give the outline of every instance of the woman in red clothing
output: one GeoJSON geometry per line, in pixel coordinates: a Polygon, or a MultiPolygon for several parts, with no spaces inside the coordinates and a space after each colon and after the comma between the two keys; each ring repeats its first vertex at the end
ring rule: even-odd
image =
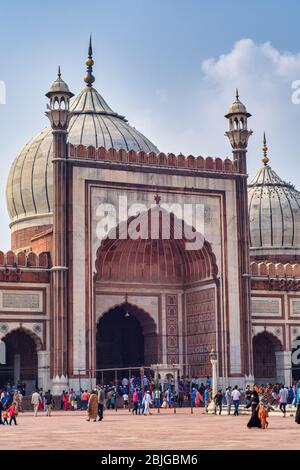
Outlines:
{"type": "Polygon", "coordinates": [[[69,396],[67,392],[66,392],[64,396],[63,407],[65,412],[66,410],[67,412],[67,409],[69,405],[69,396]]]}

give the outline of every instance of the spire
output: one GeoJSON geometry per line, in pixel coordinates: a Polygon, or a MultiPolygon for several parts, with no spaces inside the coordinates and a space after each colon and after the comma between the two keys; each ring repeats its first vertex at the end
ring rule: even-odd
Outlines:
{"type": "Polygon", "coordinates": [[[61,73],[60,64],[58,67],[58,78],[61,79],[61,73]]]}
{"type": "Polygon", "coordinates": [[[240,100],[239,99],[239,95],[238,88],[236,88],[236,101],[240,100]]]}
{"type": "Polygon", "coordinates": [[[92,57],[93,53],[92,48],[92,35],[90,35],[90,38],[88,52],[88,58],[85,63],[86,63],[87,67],[86,75],[84,76],[84,80],[86,83],[88,87],[92,87],[93,82],[95,81],[95,77],[93,75],[93,68],[94,62],[92,57]]]}
{"type": "Polygon", "coordinates": [[[265,132],[264,131],[263,142],[263,146],[262,148],[263,152],[263,156],[262,161],[264,164],[264,166],[267,166],[269,162],[269,157],[268,159],[267,153],[268,149],[267,144],[265,132]]]}

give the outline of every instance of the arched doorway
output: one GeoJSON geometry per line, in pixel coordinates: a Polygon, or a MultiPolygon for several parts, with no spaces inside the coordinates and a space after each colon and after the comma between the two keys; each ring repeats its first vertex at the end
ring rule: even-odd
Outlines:
{"type": "Polygon", "coordinates": [[[158,345],[156,327],[154,320],[145,312],[137,307],[126,302],[111,309],[103,315],[97,323],[96,344],[96,367],[98,371],[102,369],[129,368],[137,368],[141,366],[149,366],[153,363],[157,362],[158,353],[157,348],[158,345]]]}
{"type": "Polygon", "coordinates": [[[142,327],[139,321],[131,314],[122,307],[116,307],[104,315],[98,323],[97,334],[97,368],[101,369],[121,367],[122,368],[132,366],[140,366],[144,364],[144,339],[142,327]]]}
{"type": "Polygon", "coordinates": [[[282,351],[282,346],[280,341],[272,334],[265,331],[265,332],[260,333],[253,338],[253,349],[254,369],[254,373],[255,379],[257,379],[261,382],[276,382],[277,378],[276,359],[276,352],[282,351]]]}
{"type": "Polygon", "coordinates": [[[26,393],[30,393],[37,386],[38,372],[38,368],[37,347],[33,338],[24,331],[20,330],[9,332],[2,340],[5,344],[5,364],[0,365],[0,384],[3,385],[9,382],[15,384],[18,382],[24,383],[26,393]]]}

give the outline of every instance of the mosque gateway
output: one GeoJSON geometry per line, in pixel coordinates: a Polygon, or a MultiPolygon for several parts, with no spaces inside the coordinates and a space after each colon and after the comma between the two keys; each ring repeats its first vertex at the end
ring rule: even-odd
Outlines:
{"type": "Polygon", "coordinates": [[[9,174],[6,191],[11,233],[11,250],[0,255],[0,383],[22,380],[29,392],[37,385],[58,395],[66,388],[90,388],[105,377],[122,376],[148,368],[161,375],[187,375],[205,379],[211,372],[210,352],[216,350],[218,379],[221,386],[259,382],[291,382],[292,378],[299,379],[298,349],[300,344],[300,193],[289,183],[284,182],[271,167],[264,137],[262,166],[251,181],[247,180],[247,145],[252,133],[248,126],[250,115],[237,94],[225,117],[228,128],[226,134],[232,149],[232,159],[206,158],[162,153],[147,137],[130,125],[124,116],[112,110],[94,86],[92,47],[90,43],[84,89],[75,98],[59,72],[47,95],[49,126],[29,141],[14,161],[9,174]]]}

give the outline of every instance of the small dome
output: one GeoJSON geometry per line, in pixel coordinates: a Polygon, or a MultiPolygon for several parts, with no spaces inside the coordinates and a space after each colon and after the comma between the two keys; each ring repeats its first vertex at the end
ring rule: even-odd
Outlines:
{"type": "Polygon", "coordinates": [[[59,93],[57,92],[63,93],[70,94],[70,91],[68,86],[64,80],[62,80],[61,76],[60,67],[58,70],[58,75],[57,79],[53,82],[50,88],[50,93],[59,93]]]}
{"type": "Polygon", "coordinates": [[[248,186],[248,195],[250,230],[250,242],[251,256],[257,256],[267,258],[277,257],[277,261],[282,257],[288,257],[293,258],[300,255],[300,193],[291,184],[284,181],[273,171],[271,167],[265,164],[250,182],[248,186]]]}
{"type": "MultiPolygon", "coordinates": [[[[16,228],[25,228],[33,224],[40,225],[52,224],[52,198],[53,170],[52,166],[53,146],[52,130],[49,126],[32,139],[23,149],[13,163],[9,174],[6,191],[8,212],[11,220],[11,226],[17,224],[16,228]]],[[[70,110],[74,113],[70,121],[68,140],[72,145],[80,145],[120,149],[150,152],[159,152],[156,146],[135,128],[130,126],[125,118],[112,110],[95,88],[86,86],[74,100],[70,110]]],[[[68,86],[59,77],[52,85],[51,90],[69,92],[68,86]]]]}
{"type": "Polygon", "coordinates": [[[229,109],[228,114],[239,113],[247,113],[247,112],[246,108],[244,104],[238,100],[237,100],[233,102],[229,109]]]}
{"type": "Polygon", "coordinates": [[[229,108],[227,115],[224,117],[228,117],[228,118],[234,114],[246,114],[248,118],[249,116],[250,118],[251,114],[247,112],[247,110],[245,106],[239,99],[238,89],[237,91],[236,89],[236,98],[229,108]]]}

